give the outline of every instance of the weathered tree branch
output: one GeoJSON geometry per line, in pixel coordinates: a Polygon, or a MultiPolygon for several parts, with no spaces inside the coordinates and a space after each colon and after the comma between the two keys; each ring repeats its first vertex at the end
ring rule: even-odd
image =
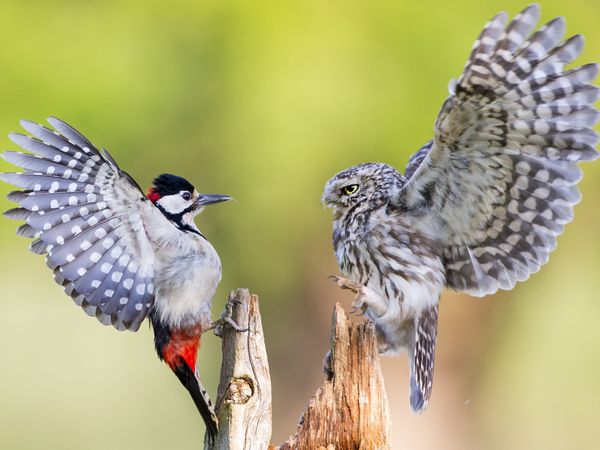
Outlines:
{"type": "Polygon", "coordinates": [[[364,321],[359,324],[353,323],[340,305],[336,304],[334,309],[331,342],[331,368],[333,375],[331,380],[326,380],[310,401],[301,418],[297,432],[276,450],[309,449],[345,449],[376,450],[389,448],[390,422],[388,404],[379,363],[377,343],[374,327],[370,322],[364,321]]]}
{"type": "Polygon", "coordinates": [[[265,450],[269,445],[272,428],[271,382],[257,295],[251,295],[247,289],[238,289],[230,294],[229,303],[233,308],[232,320],[249,331],[238,331],[225,324],[222,331],[222,364],[216,404],[217,414],[219,418],[219,431],[213,447],[206,445],[205,449],[224,450],[265,450]]]}
{"type": "Polygon", "coordinates": [[[373,325],[367,321],[357,324],[352,322],[339,304],[334,307],[331,343],[331,379],[325,381],[310,401],[301,418],[296,432],[281,446],[269,445],[272,425],[271,408],[271,388],[269,370],[258,306],[258,298],[243,288],[232,293],[229,300],[233,305],[233,320],[242,327],[249,327],[249,332],[239,332],[225,325],[222,336],[223,359],[217,399],[217,411],[220,421],[219,432],[213,447],[205,445],[205,449],[234,450],[266,449],[277,450],[308,449],[339,450],[343,449],[376,450],[389,448],[390,420],[387,400],[380,368],[376,336],[373,325]]]}

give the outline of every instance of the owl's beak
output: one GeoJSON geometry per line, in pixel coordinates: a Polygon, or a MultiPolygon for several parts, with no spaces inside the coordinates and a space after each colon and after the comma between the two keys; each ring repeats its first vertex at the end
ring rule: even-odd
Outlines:
{"type": "Polygon", "coordinates": [[[229,195],[215,194],[199,194],[199,195],[195,202],[195,206],[202,207],[208,205],[227,201],[232,199],[229,195]]]}

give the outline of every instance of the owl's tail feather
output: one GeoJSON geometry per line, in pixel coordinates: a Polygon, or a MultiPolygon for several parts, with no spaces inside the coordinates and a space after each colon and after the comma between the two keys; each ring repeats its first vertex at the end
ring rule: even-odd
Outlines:
{"type": "Polygon", "coordinates": [[[415,334],[414,347],[410,356],[411,368],[410,391],[410,401],[412,409],[416,413],[420,413],[426,409],[431,395],[434,370],[435,348],[437,332],[438,312],[438,307],[437,305],[422,312],[415,320],[415,334]]]}

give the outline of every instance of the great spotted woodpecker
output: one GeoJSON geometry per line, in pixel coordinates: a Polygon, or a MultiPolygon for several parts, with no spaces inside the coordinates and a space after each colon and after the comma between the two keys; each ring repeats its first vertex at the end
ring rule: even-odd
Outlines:
{"type": "Polygon", "coordinates": [[[199,194],[187,180],[171,174],[163,174],[157,177],[146,195],[129,175],[120,168],[106,150],[100,150],[73,128],[56,118],[49,118],[49,122],[56,131],[26,120],[20,123],[32,136],[14,133],[9,135],[11,141],[31,153],[6,152],[2,155],[4,159],[24,169],[23,173],[1,173],[0,179],[25,189],[7,195],[20,206],[6,212],[5,217],[26,221],[17,230],[18,234],[35,239],[30,248],[34,253],[47,254],[46,263],[54,272],[54,278],[84,311],[106,325],[112,325],[119,330],[137,331],[144,319],[148,316],[155,335],[155,345],[159,358],[167,363],[191,395],[206,425],[209,439],[217,433],[217,419],[209,399],[198,378],[196,371],[196,356],[202,332],[211,327],[210,310],[212,299],[221,278],[221,264],[218,254],[194,223],[194,218],[207,205],[230,200],[228,195],[199,194]]]}

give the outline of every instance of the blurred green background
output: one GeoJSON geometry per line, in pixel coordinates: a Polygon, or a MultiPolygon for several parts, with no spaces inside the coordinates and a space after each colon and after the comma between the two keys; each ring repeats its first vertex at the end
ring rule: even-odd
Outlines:
{"type": "MultiPolygon", "coordinates": [[[[0,11],[0,149],[16,149],[5,134],[19,129],[19,118],[41,121],[52,114],[65,119],[110,153],[144,187],[160,172],[173,172],[190,179],[200,191],[232,194],[238,201],[210,208],[199,218],[199,225],[221,254],[225,274],[212,313],[217,318],[229,290],[243,286],[260,295],[273,381],[274,443],[292,433],[302,409],[322,380],[321,361],[327,348],[331,310],[336,300],[348,307],[352,299],[326,280],[337,269],[330,243],[331,217],[320,205],[321,186],[336,171],[362,161],[384,161],[403,169],[410,154],[431,137],[434,118],[447,93],[447,81],[460,73],[473,42],[485,22],[500,9],[516,14],[527,3],[508,1],[236,1],[3,1],[0,11]]],[[[394,449],[554,449],[595,447],[600,416],[600,232],[600,163],[588,164],[581,187],[584,199],[549,263],[537,276],[513,290],[481,301],[447,291],[442,298],[435,387],[428,412],[418,417],[409,413],[407,370],[405,358],[387,358],[382,363],[392,410],[394,449]]],[[[27,241],[14,235],[16,223],[0,219],[0,287],[0,449],[200,449],[204,428],[187,393],[154,353],[151,331],[144,325],[138,334],[120,333],[85,316],[54,283],[43,259],[26,251],[27,241]]],[[[569,33],[584,33],[587,43],[581,62],[600,61],[600,4],[597,0],[542,1],[542,20],[566,15],[569,33]]],[[[199,358],[200,370],[210,392],[215,392],[220,359],[218,338],[206,335],[199,358]]],[[[12,189],[2,183],[0,209],[11,208],[4,195],[12,189]]],[[[3,160],[0,170],[12,170],[3,160]]]]}

